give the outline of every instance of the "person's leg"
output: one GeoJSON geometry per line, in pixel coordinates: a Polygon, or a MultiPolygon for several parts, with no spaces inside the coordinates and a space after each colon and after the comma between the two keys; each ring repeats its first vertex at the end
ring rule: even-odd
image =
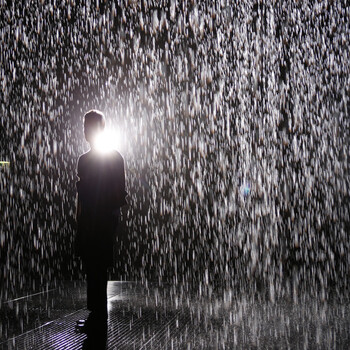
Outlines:
{"type": "Polygon", "coordinates": [[[107,267],[103,264],[91,264],[87,269],[87,307],[95,316],[99,317],[103,317],[107,318],[107,267]]]}
{"type": "Polygon", "coordinates": [[[107,267],[104,265],[99,265],[98,267],[97,265],[96,294],[96,312],[99,318],[106,319],[107,319],[107,267]]]}
{"type": "Polygon", "coordinates": [[[85,263],[86,274],[87,292],[87,309],[91,312],[86,320],[77,320],[76,331],[84,333],[87,333],[95,328],[93,325],[97,307],[96,304],[96,300],[98,299],[96,295],[96,287],[98,283],[98,276],[96,268],[93,264],[89,263],[85,263]]]}
{"type": "Polygon", "coordinates": [[[98,276],[97,274],[96,267],[92,264],[88,264],[86,269],[87,277],[87,309],[92,312],[96,309],[96,298],[97,300],[96,293],[96,289],[98,276]]]}

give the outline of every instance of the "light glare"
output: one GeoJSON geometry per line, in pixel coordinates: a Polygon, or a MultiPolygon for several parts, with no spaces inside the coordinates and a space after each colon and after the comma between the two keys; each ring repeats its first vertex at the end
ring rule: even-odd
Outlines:
{"type": "Polygon", "coordinates": [[[120,137],[119,133],[113,130],[105,130],[97,135],[95,141],[95,145],[97,150],[102,153],[107,153],[120,148],[120,137]]]}

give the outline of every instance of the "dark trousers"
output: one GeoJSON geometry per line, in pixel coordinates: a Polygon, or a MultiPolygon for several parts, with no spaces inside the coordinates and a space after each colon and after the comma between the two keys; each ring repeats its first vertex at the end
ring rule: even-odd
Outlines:
{"type": "Polygon", "coordinates": [[[107,266],[104,264],[98,264],[88,263],[86,267],[87,277],[87,308],[91,311],[94,316],[101,318],[107,318],[107,266]]]}

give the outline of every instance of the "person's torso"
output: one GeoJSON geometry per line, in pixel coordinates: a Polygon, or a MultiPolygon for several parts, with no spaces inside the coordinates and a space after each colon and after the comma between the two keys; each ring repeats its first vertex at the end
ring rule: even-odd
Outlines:
{"type": "Polygon", "coordinates": [[[89,218],[94,221],[107,220],[113,213],[112,199],[116,186],[116,184],[119,180],[117,175],[118,159],[119,154],[117,152],[105,155],[101,155],[90,151],[81,157],[79,166],[78,175],[80,179],[78,183],[78,192],[82,210],[82,215],[85,219],[89,218]]]}

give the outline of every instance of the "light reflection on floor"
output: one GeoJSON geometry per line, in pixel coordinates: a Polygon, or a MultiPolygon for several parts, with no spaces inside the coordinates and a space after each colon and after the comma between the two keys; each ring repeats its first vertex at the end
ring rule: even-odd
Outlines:
{"type": "MultiPolygon", "coordinates": [[[[174,290],[171,286],[148,285],[147,287],[133,282],[108,282],[108,306],[109,312],[107,349],[291,349],[350,349],[350,308],[347,302],[331,301],[320,301],[310,295],[304,295],[296,301],[287,297],[274,301],[252,298],[229,291],[201,298],[174,290]]],[[[74,332],[75,321],[87,317],[88,313],[85,308],[85,283],[66,282],[57,290],[25,297],[2,304],[1,319],[2,328],[0,349],[81,349],[86,336],[74,332]],[[23,327],[16,326],[22,319],[23,327]]]]}

